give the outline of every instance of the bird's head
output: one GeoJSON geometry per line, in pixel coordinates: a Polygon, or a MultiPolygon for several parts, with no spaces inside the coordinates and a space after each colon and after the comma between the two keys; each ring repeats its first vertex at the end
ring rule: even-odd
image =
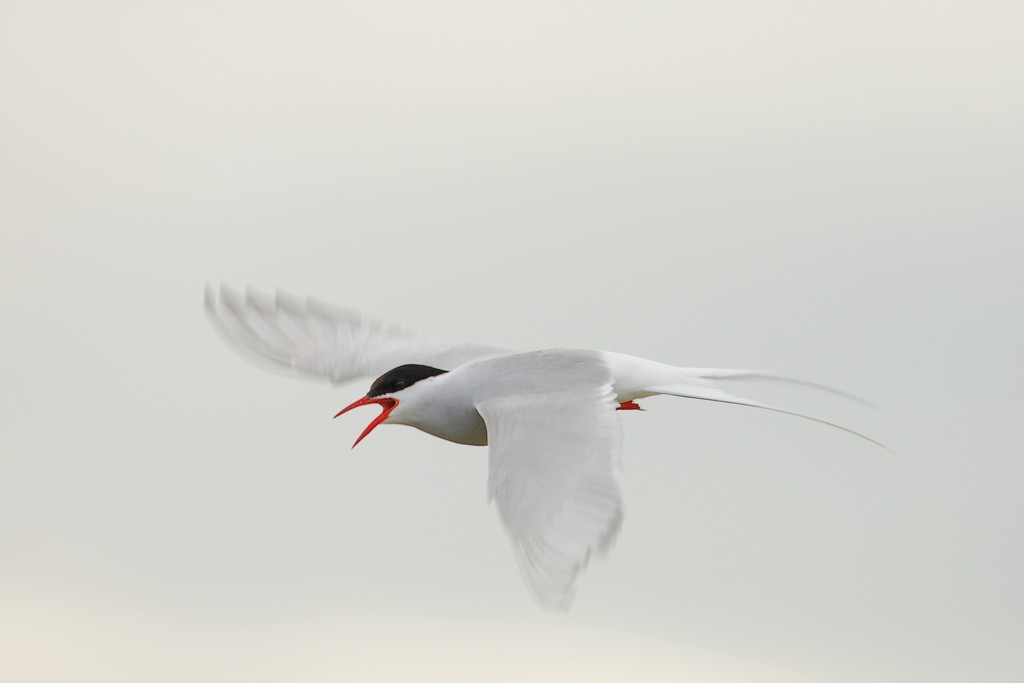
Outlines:
{"type": "Polygon", "coordinates": [[[383,374],[374,381],[366,395],[344,408],[336,414],[335,418],[354,408],[366,405],[375,404],[380,405],[384,410],[368,425],[354,443],[353,448],[377,426],[387,421],[399,404],[404,390],[424,379],[446,373],[447,371],[423,365],[409,364],[397,367],[383,374]]]}

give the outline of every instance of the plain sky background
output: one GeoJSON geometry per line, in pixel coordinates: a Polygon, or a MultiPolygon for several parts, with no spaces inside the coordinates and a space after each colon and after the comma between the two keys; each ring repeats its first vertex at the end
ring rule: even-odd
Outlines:
{"type": "Polygon", "coordinates": [[[1024,4],[1008,2],[323,2],[4,2],[0,6],[0,350],[0,680],[21,682],[336,681],[1020,681],[1024,675],[1024,606],[1022,381],[1024,373],[1024,4]],[[370,415],[329,418],[366,389],[365,383],[333,388],[264,373],[232,354],[204,321],[203,286],[220,281],[322,298],[447,336],[525,348],[584,346],[617,350],[681,365],[760,367],[841,387],[876,401],[878,411],[801,390],[766,390],[757,396],[844,423],[892,444],[899,457],[821,425],[745,409],[660,397],[626,420],[627,522],[609,559],[590,566],[570,616],[547,613],[530,601],[485,490],[486,451],[442,442],[410,429],[379,429],[354,452],[348,448],[370,415]]]}

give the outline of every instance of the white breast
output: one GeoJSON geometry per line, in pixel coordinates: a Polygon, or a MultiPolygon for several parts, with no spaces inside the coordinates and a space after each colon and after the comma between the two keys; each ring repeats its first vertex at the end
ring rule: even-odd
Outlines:
{"type": "Polygon", "coordinates": [[[483,446],[488,444],[486,426],[472,399],[466,378],[460,373],[451,372],[422,380],[397,394],[399,404],[392,413],[387,423],[409,425],[437,437],[460,444],[483,446]]]}

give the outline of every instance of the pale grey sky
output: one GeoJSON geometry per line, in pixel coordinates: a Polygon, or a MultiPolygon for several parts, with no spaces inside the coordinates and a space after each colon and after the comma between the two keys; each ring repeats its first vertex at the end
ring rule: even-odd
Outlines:
{"type": "Polygon", "coordinates": [[[245,3],[7,2],[0,9],[0,301],[4,363],[0,377],[0,679],[15,681],[679,681],[1019,681],[1024,672],[1022,392],[1024,207],[1024,7],[1019,2],[245,3]],[[894,445],[897,457],[844,434],[778,415],[661,397],[626,420],[627,521],[609,560],[591,565],[569,617],[546,613],[530,601],[485,491],[486,452],[391,427],[348,451],[366,416],[329,417],[366,389],[361,383],[337,389],[267,374],[238,359],[202,318],[202,287],[218,281],[316,296],[448,336],[518,347],[585,346],[622,351],[681,365],[761,367],[842,387],[875,400],[878,411],[795,390],[764,392],[765,398],[858,428],[894,445]]]}

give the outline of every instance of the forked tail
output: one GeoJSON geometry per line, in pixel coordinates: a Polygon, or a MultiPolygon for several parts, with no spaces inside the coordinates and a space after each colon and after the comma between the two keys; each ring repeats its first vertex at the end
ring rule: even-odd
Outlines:
{"type": "Polygon", "coordinates": [[[837,395],[871,407],[870,403],[859,397],[826,385],[785,377],[762,371],[745,369],[695,368],[677,367],[633,356],[611,352],[601,352],[612,371],[619,400],[625,408],[634,400],[657,394],[754,407],[794,416],[838,429],[863,439],[891,451],[888,446],[859,432],[830,421],[737,396],[720,388],[720,383],[748,380],[762,380],[797,385],[837,395]]]}
{"type": "MultiPolygon", "coordinates": [[[[838,429],[863,439],[892,452],[895,452],[886,445],[861,433],[830,421],[740,397],[731,394],[723,390],[713,387],[686,385],[675,385],[673,386],[655,386],[646,388],[652,393],[745,406],[763,409],[794,416],[838,429]]],[[[783,378],[770,376],[772,378],[810,386],[846,396],[846,394],[821,385],[783,378]]],[[[752,373],[744,376],[752,377],[758,374],[752,373]]],[[[857,401],[856,397],[848,396],[857,401]]]]}

